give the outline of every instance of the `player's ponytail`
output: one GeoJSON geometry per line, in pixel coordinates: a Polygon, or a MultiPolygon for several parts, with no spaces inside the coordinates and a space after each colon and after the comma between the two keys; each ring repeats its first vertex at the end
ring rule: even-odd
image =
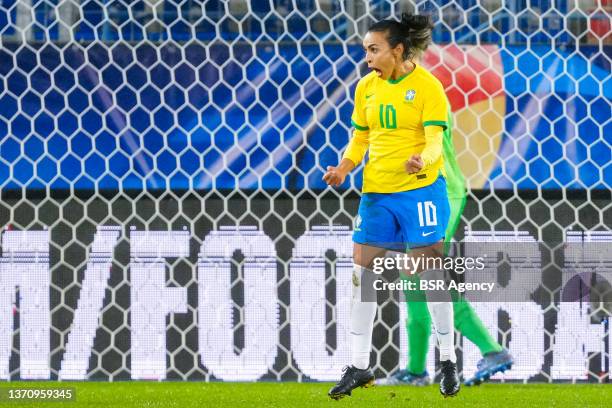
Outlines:
{"type": "Polygon", "coordinates": [[[373,32],[386,32],[388,41],[391,47],[394,48],[401,43],[404,47],[403,56],[404,60],[411,59],[418,56],[423,53],[431,42],[431,33],[433,25],[428,15],[415,15],[407,13],[402,13],[401,17],[401,21],[389,20],[383,20],[376,23],[371,26],[368,31],[373,32]]]}
{"type": "Polygon", "coordinates": [[[409,46],[412,55],[418,55],[424,52],[431,42],[433,25],[428,15],[414,15],[407,13],[403,13],[401,19],[401,24],[408,39],[410,46],[409,46]]]}

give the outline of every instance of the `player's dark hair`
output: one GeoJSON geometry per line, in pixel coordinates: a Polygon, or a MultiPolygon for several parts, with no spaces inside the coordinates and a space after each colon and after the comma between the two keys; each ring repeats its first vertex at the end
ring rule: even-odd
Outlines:
{"type": "Polygon", "coordinates": [[[419,55],[426,50],[431,41],[431,34],[433,27],[431,20],[428,15],[415,15],[408,13],[402,13],[401,17],[401,21],[391,20],[382,20],[373,24],[368,30],[370,32],[382,32],[386,33],[386,38],[392,49],[400,44],[404,45],[403,59],[406,60],[419,55]]]}

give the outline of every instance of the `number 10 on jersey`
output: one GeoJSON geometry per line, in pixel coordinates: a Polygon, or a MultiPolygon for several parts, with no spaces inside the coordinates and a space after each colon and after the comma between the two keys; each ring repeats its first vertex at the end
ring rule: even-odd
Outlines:
{"type": "Polygon", "coordinates": [[[380,104],[379,107],[379,115],[380,127],[388,129],[397,129],[397,117],[395,108],[390,104],[386,105],[380,104]]]}

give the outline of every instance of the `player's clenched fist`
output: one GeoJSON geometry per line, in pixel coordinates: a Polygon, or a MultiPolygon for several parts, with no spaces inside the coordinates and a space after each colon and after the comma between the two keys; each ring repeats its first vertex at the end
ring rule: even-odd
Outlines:
{"type": "Polygon", "coordinates": [[[323,181],[325,181],[328,185],[337,187],[341,185],[344,181],[346,177],[346,173],[342,171],[339,167],[331,166],[327,166],[327,171],[323,177],[323,181]]]}
{"type": "Polygon", "coordinates": [[[413,155],[409,160],[405,162],[405,169],[408,174],[411,174],[419,172],[423,168],[424,164],[422,159],[420,155],[416,154],[418,155],[413,155]]]}
{"type": "Polygon", "coordinates": [[[350,159],[343,158],[338,166],[328,166],[326,172],[323,177],[323,181],[325,181],[328,185],[337,187],[344,183],[346,177],[349,172],[354,169],[355,165],[350,159]]]}

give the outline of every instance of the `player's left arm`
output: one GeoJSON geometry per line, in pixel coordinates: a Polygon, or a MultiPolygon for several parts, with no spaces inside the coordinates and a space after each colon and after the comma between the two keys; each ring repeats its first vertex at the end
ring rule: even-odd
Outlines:
{"type": "Polygon", "coordinates": [[[410,174],[419,172],[424,168],[436,162],[440,157],[442,155],[444,128],[440,126],[428,126],[424,128],[426,144],[424,150],[419,154],[413,155],[405,164],[406,171],[410,174]]]}
{"type": "Polygon", "coordinates": [[[444,131],[448,125],[447,120],[448,102],[441,83],[436,83],[431,94],[425,99],[422,116],[425,138],[425,147],[421,154],[413,155],[405,164],[406,171],[410,174],[419,172],[424,168],[433,164],[441,158],[443,147],[443,141],[444,131]]]}

